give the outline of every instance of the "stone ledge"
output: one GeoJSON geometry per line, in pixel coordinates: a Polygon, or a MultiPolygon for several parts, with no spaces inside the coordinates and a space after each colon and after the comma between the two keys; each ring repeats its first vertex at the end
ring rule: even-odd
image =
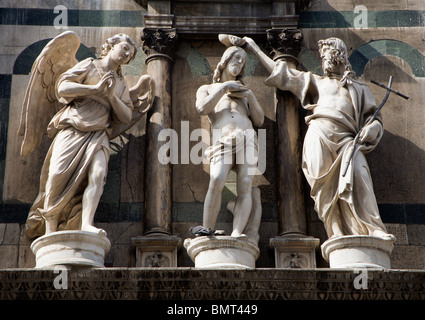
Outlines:
{"type": "Polygon", "coordinates": [[[217,270],[186,268],[101,268],[86,272],[68,272],[68,289],[54,289],[54,279],[59,275],[52,270],[18,269],[0,269],[0,300],[35,300],[58,299],[75,300],[79,299],[90,300],[157,300],[161,299],[172,300],[333,300],[425,300],[425,270],[367,270],[367,289],[355,289],[353,280],[360,275],[352,270],[310,269],[260,269],[238,270],[217,270]]]}

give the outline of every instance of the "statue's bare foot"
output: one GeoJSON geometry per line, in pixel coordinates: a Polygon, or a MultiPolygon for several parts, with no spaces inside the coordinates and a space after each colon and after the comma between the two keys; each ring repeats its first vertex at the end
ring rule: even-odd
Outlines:
{"type": "Polygon", "coordinates": [[[240,233],[239,232],[235,230],[235,231],[232,232],[231,236],[242,240],[244,239],[248,239],[248,236],[246,234],[240,233]]]}
{"type": "Polygon", "coordinates": [[[89,225],[90,226],[84,226],[82,227],[82,231],[92,232],[97,234],[101,236],[105,236],[105,238],[107,234],[106,231],[100,228],[97,228],[93,226],[89,225]]]}

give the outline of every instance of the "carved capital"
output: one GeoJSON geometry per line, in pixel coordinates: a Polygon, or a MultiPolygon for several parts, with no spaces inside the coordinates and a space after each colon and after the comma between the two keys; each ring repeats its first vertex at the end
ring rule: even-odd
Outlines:
{"type": "Polygon", "coordinates": [[[271,49],[271,54],[274,60],[283,59],[293,59],[298,63],[297,57],[301,50],[301,44],[303,37],[301,31],[297,29],[285,29],[281,30],[277,29],[271,29],[267,31],[267,36],[268,44],[271,49]]]}
{"type": "Polygon", "coordinates": [[[171,61],[174,51],[176,42],[178,37],[177,36],[176,29],[172,28],[161,29],[155,28],[144,28],[143,33],[141,37],[142,43],[142,48],[145,53],[148,57],[161,55],[170,59],[171,61]]]}

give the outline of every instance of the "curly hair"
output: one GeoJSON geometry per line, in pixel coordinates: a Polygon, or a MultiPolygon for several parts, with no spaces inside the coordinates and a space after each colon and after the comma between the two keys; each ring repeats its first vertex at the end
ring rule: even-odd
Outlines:
{"type": "MultiPolygon", "coordinates": [[[[233,56],[237,51],[242,51],[246,52],[240,47],[236,46],[232,46],[228,48],[227,48],[223,55],[214,72],[213,79],[213,83],[215,83],[220,82],[221,78],[222,71],[224,70],[227,64],[233,56]]],[[[246,66],[246,61],[239,75],[235,79],[241,82],[242,82],[242,78],[244,74],[246,66]]]]}
{"type": "Polygon", "coordinates": [[[320,56],[322,57],[322,49],[325,45],[333,49],[332,61],[337,63],[341,63],[345,66],[345,70],[344,77],[349,76],[353,78],[357,78],[348,59],[348,53],[347,48],[344,42],[338,38],[333,37],[318,41],[318,43],[320,56]]]}
{"type": "MultiPolygon", "coordinates": [[[[135,58],[137,51],[137,46],[133,39],[131,39],[128,35],[121,33],[119,33],[107,39],[101,48],[101,53],[99,57],[99,59],[101,59],[107,56],[109,52],[115,45],[124,41],[128,42],[128,43],[134,47],[134,52],[130,59],[128,63],[135,58]]],[[[120,66],[117,71],[118,75],[122,76],[122,71],[120,66]]]]}

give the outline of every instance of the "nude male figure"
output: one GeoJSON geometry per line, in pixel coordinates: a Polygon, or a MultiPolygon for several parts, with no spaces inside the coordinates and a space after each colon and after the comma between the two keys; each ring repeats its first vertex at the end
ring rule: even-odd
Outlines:
{"type": "Polygon", "coordinates": [[[248,158],[251,151],[256,151],[257,143],[253,125],[261,127],[264,121],[264,113],[252,91],[245,86],[241,81],[247,58],[246,52],[238,46],[232,46],[226,50],[214,73],[213,84],[201,86],[197,91],[196,100],[196,107],[199,114],[208,116],[213,134],[211,147],[206,150],[210,159],[210,182],[204,205],[203,220],[203,227],[214,229],[221,205],[221,195],[228,174],[233,167],[237,174],[237,197],[233,211],[234,215],[232,236],[237,237],[242,235],[247,224],[252,209],[252,183],[257,163],[248,158]]]}

